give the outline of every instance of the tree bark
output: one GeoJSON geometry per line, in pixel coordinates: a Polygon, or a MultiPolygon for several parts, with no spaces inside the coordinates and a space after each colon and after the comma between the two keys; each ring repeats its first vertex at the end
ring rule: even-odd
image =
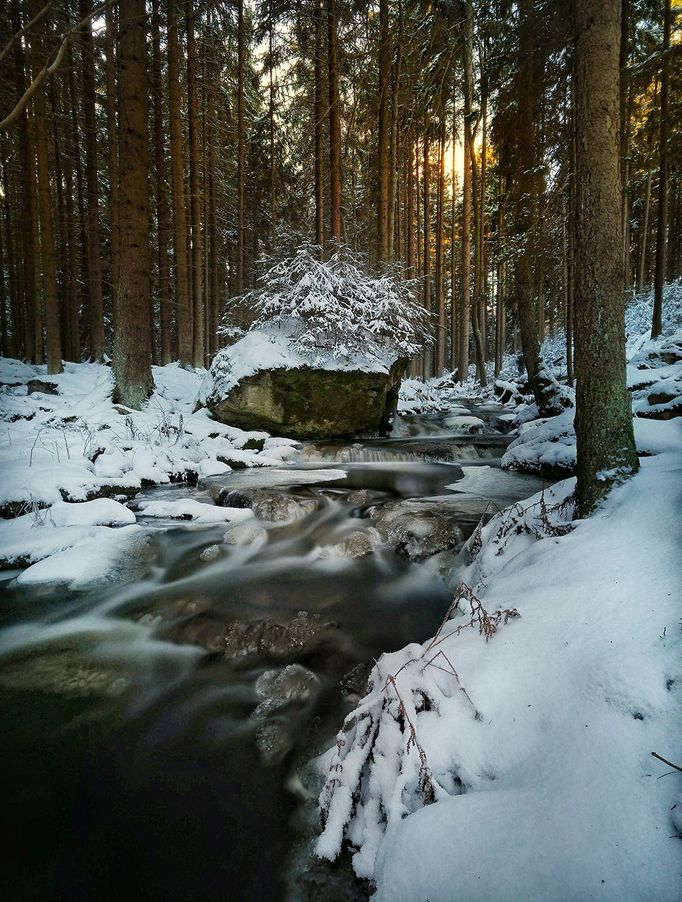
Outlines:
{"type": "Polygon", "coordinates": [[[315,151],[315,224],[316,244],[322,249],[325,243],[324,230],[325,219],[324,206],[324,180],[323,173],[324,131],[326,115],[325,110],[323,75],[323,21],[322,0],[315,0],[315,49],[314,70],[315,92],[314,115],[315,151]]]}
{"type": "Polygon", "coordinates": [[[341,140],[338,51],[336,0],[327,0],[328,64],[329,120],[330,170],[330,237],[333,242],[340,242],[341,238],[341,140]]]}
{"type": "Polygon", "coordinates": [[[575,313],[577,400],[575,424],[577,440],[577,494],[580,516],[590,514],[616,481],[637,470],[638,464],[633,435],[631,404],[625,381],[625,333],[624,324],[621,186],[619,159],[619,60],[620,0],[576,0],[576,182],[577,192],[575,313]]]}
{"type": "Polygon", "coordinates": [[[198,125],[198,111],[196,69],[196,55],[193,0],[185,0],[187,43],[187,71],[188,117],[190,155],[190,183],[192,300],[193,322],[193,362],[195,367],[204,367],[204,318],[201,219],[201,200],[198,125]]]}
{"type": "MultiPolygon", "coordinates": [[[[87,288],[88,334],[90,359],[102,362],[104,355],[104,316],[102,290],[102,272],[99,221],[100,217],[98,179],[97,137],[94,46],[91,22],[89,18],[81,30],[80,37],[85,142],[85,158],[87,205],[87,288]]],[[[91,15],[92,9],[91,0],[79,0],[79,14],[82,20],[91,15]]]]}
{"type": "MultiPolygon", "coordinates": [[[[45,90],[42,84],[33,95],[33,121],[37,170],[39,223],[40,229],[40,246],[42,266],[47,368],[48,375],[62,372],[62,360],[56,250],[55,246],[53,208],[50,187],[50,172],[46,123],[47,116],[45,90]]],[[[31,36],[31,54],[34,71],[38,71],[43,64],[44,54],[42,36],[40,32],[31,36]]],[[[35,15],[39,9],[32,4],[29,8],[31,15],[35,15]]]]}
{"type": "Polygon", "coordinates": [[[179,38],[176,11],[178,0],[168,0],[167,12],[168,18],[168,64],[172,197],[173,219],[173,248],[175,267],[175,304],[179,362],[181,366],[190,366],[192,359],[192,323],[187,250],[187,227],[184,182],[184,157],[181,126],[181,111],[179,69],[179,38]]]}
{"type": "Polygon", "coordinates": [[[152,0],[152,45],[153,49],[152,70],[153,120],[156,181],[157,245],[158,291],[160,328],[159,341],[161,366],[170,363],[172,359],[172,318],[170,284],[170,271],[168,254],[170,235],[170,212],[169,208],[165,150],[165,139],[163,117],[163,99],[159,10],[159,0],[152,0]]]}
{"type": "Polygon", "coordinates": [[[118,64],[119,121],[122,125],[119,138],[120,180],[119,196],[120,266],[115,306],[115,326],[113,364],[116,401],[137,410],[150,394],[153,387],[151,367],[150,262],[149,229],[148,148],[147,124],[149,89],[146,53],[146,0],[120,0],[120,38],[118,64]]]}
{"type": "Polygon", "coordinates": [[[389,226],[388,219],[388,191],[389,169],[388,151],[389,145],[389,89],[391,52],[389,36],[389,23],[388,0],[379,0],[379,22],[380,36],[379,59],[379,78],[378,91],[379,97],[377,170],[378,181],[377,200],[377,261],[379,265],[388,261],[389,226]]]}
{"type": "Polygon", "coordinates": [[[662,333],[663,296],[666,274],[668,215],[668,175],[669,165],[668,134],[669,130],[668,115],[669,72],[668,52],[670,47],[671,23],[671,0],[664,0],[663,57],[661,76],[660,109],[658,201],[658,215],[654,289],[654,303],[651,335],[654,339],[662,333]]]}
{"type": "Polygon", "coordinates": [[[244,14],[244,0],[238,0],[238,28],[237,32],[238,44],[237,101],[237,257],[236,290],[239,297],[243,294],[245,286],[245,267],[246,247],[245,224],[245,172],[244,95],[245,41],[244,14]]]}
{"type": "Polygon", "coordinates": [[[118,130],[116,110],[116,82],[115,78],[116,66],[115,54],[116,36],[116,26],[113,7],[108,5],[105,10],[105,57],[107,136],[109,187],[108,207],[110,238],[110,294],[112,301],[115,296],[119,261],[118,206],[118,130]]]}
{"type": "MultiPolygon", "coordinates": [[[[430,143],[425,122],[425,130],[423,144],[423,284],[423,306],[430,315],[432,309],[431,294],[431,235],[430,231],[431,223],[430,184],[430,143]]],[[[431,348],[427,347],[424,354],[424,371],[423,375],[425,379],[430,378],[433,374],[433,354],[431,348]]]]}

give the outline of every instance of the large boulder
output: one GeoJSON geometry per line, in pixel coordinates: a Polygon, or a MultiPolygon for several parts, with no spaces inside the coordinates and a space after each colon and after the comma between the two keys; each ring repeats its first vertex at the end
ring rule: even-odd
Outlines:
{"type": "Polygon", "coordinates": [[[351,436],[386,430],[391,416],[396,409],[399,387],[408,362],[404,359],[387,359],[384,365],[363,360],[357,356],[312,358],[298,353],[287,342],[287,337],[250,331],[242,340],[218,353],[201,388],[198,403],[207,407],[219,421],[249,429],[262,429],[283,436],[310,439],[351,436]]]}

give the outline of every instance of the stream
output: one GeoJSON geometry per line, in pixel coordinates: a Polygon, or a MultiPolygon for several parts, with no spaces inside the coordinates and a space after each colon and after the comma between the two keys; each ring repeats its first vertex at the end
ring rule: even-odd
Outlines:
{"type": "Polygon", "coordinates": [[[452,595],[445,580],[458,549],[481,517],[538,491],[541,479],[502,471],[498,462],[506,444],[500,405],[470,403],[466,410],[485,421],[481,434],[463,434],[443,415],[401,418],[389,438],[305,444],[298,463],[277,469],[244,470],[203,480],[194,489],[181,484],[144,490],[137,500],[195,499],[255,508],[258,518],[251,524],[204,526],[138,517],[150,532],[149,556],[138,578],[71,593],[61,587],[19,588],[3,573],[0,624],[0,704],[3,818],[6,825],[4,899],[94,900],[155,899],[252,900],[364,898],[360,888],[321,875],[305,849],[315,811],[305,762],[324,751],[360,696],[373,658],[434,634],[452,595]]]}

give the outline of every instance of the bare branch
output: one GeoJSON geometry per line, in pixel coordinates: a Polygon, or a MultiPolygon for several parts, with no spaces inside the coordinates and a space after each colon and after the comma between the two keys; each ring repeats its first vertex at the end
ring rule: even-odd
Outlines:
{"type": "Polygon", "coordinates": [[[8,42],[0,53],[0,62],[4,59],[11,49],[16,41],[20,40],[32,27],[40,21],[49,10],[53,4],[55,0],[48,0],[44,7],[40,10],[32,20],[28,22],[25,26],[12,36],[8,42]]]}
{"type": "Polygon", "coordinates": [[[43,82],[47,78],[56,72],[62,63],[70,40],[82,27],[94,18],[98,17],[107,8],[117,0],[107,0],[103,4],[95,9],[87,16],[63,33],[59,44],[44,66],[29,85],[22,96],[11,111],[0,123],[0,131],[8,129],[20,116],[32,96],[43,82]]]}

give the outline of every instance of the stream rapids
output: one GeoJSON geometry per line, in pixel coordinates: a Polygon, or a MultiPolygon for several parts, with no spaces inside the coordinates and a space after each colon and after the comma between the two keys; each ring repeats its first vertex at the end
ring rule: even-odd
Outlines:
{"type": "Polygon", "coordinates": [[[373,659],[433,634],[451,597],[446,578],[458,547],[481,518],[540,489],[540,479],[501,471],[498,461],[509,439],[496,426],[500,405],[468,405],[486,423],[481,435],[456,434],[443,416],[402,417],[390,438],[306,444],[297,464],[277,470],[238,471],[201,482],[196,488],[172,486],[146,490],[139,498],[260,501],[264,517],[247,541],[236,532],[225,542],[226,525],[205,527],[168,521],[149,522],[151,556],[142,577],[75,593],[58,586],[27,590],[3,573],[0,615],[0,722],[2,726],[2,794],[5,824],[3,895],[5,900],[251,900],[363,898],[361,889],[320,874],[308,850],[316,816],[314,797],[319,789],[306,763],[329,747],[344,717],[360,697],[373,659]],[[448,512],[439,536],[458,535],[459,542],[433,556],[409,523],[448,512]],[[315,481],[316,470],[342,470],[335,480],[315,481]],[[294,516],[269,520],[281,509],[294,516]]]}

